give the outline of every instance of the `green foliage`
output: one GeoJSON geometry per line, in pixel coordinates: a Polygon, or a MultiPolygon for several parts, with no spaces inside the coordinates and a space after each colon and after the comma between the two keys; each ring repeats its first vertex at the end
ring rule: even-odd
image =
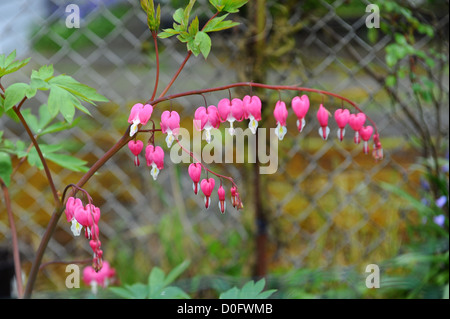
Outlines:
{"type": "Polygon", "coordinates": [[[205,25],[203,29],[200,29],[198,17],[193,18],[191,23],[189,24],[191,13],[196,0],[190,0],[189,4],[184,9],[180,8],[175,11],[173,15],[174,24],[172,28],[165,29],[157,35],[162,39],[176,36],[179,41],[183,43],[186,43],[188,51],[190,51],[196,56],[202,54],[206,60],[212,47],[211,39],[208,33],[225,30],[233,27],[239,25],[239,23],[228,20],[224,20],[228,15],[228,13],[234,13],[239,11],[238,9],[247,3],[247,0],[224,0],[210,1],[217,10],[219,12],[229,12],[226,14],[213,18],[205,25]]]}
{"type": "Polygon", "coordinates": [[[128,299],[189,299],[190,297],[180,288],[170,285],[186,270],[190,263],[189,261],[184,261],[166,275],[163,270],[158,267],[153,268],[148,277],[147,284],[137,283],[130,285],[126,285],[123,287],[111,287],[110,290],[120,297],[128,299]]]}
{"type": "Polygon", "coordinates": [[[15,50],[12,52],[7,56],[4,55],[6,54],[0,54],[0,78],[5,75],[15,72],[20,69],[26,65],[27,65],[30,60],[30,58],[25,58],[27,59],[15,61],[16,57],[16,52],[15,50]]]}
{"type": "Polygon", "coordinates": [[[11,159],[9,155],[5,152],[0,151],[0,177],[4,182],[7,187],[9,187],[10,181],[10,177],[13,171],[11,159]]]}
{"type": "Polygon", "coordinates": [[[276,291],[275,289],[271,290],[263,291],[265,284],[265,279],[262,279],[255,283],[253,280],[248,282],[240,289],[234,287],[220,294],[219,299],[266,299],[270,297],[276,291]]]}

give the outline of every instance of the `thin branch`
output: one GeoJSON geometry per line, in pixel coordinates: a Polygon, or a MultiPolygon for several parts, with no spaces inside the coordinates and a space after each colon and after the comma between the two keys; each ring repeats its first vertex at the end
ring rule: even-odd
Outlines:
{"type": "Polygon", "coordinates": [[[16,280],[18,297],[21,298],[23,295],[23,286],[21,269],[20,254],[17,235],[17,231],[15,225],[14,218],[11,206],[11,202],[8,188],[2,179],[0,177],[0,184],[3,191],[5,202],[6,209],[9,221],[11,231],[12,241],[13,254],[15,274],[16,280]]]}
{"type": "MultiPolygon", "coordinates": [[[[364,113],[358,105],[354,102],[340,95],[330,92],[322,90],[317,89],[300,87],[294,86],[286,86],[272,85],[250,82],[238,82],[240,83],[235,83],[224,86],[212,88],[196,90],[184,92],[159,98],[153,101],[147,101],[146,103],[156,106],[159,103],[169,100],[187,96],[196,95],[200,95],[206,93],[228,90],[229,89],[239,87],[257,87],[265,89],[274,90],[286,90],[302,92],[307,92],[320,94],[333,97],[341,100],[349,104],[356,110],[360,112],[364,113]]],[[[374,126],[375,134],[379,134],[375,122],[371,118],[367,116],[367,120],[374,126]]]]}
{"type": "Polygon", "coordinates": [[[51,189],[55,204],[56,207],[58,207],[60,202],[59,198],[58,193],[54,184],[52,176],[46,160],[45,159],[43,155],[39,145],[26,121],[20,111],[15,105],[13,108],[20,121],[24,127],[28,134],[37,152],[42,164],[49,184],[51,189]]]}
{"type": "Polygon", "coordinates": [[[152,96],[152,101],[155,97],[157,92],[159,82],[160,72],[159,50],[158,48],[157,33],[154,31],[152,31],[152,36],[154,40],[155,49],[156,59],[156,74],[155,85],[154,90],[152,96]]]}
{"type": "MultiPolygon", "coordinates": [[[[159,98],[165,96],[175,81],[178,77],[181,72],[184,68],[186,64],[192,55],[192,51],[189,50],[187,55],[177,71],[169,83],[160,95],[159,98]]],[[[212,20],[216,17],[217,17],[220,12],[218,11],[207,21],[201,30],[202,32],[210,22],[212,20]]],[[[154,98],[150,99],[153,100],[153,99],[154,98]]]]}

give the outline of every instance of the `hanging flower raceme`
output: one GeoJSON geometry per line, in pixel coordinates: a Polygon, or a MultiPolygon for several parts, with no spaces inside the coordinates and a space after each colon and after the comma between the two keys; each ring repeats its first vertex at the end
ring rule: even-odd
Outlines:
{"type": "Polygon", "coordinates": [[[359,113],[357,114],[351,114],[349,117],[348,123],[351,128],[355,131],[354,142],[357,144],[359,144],[361,140],[360,133],[360,131],[366,121],[366,115],[363,113],[359,113]]]}
{"type": "Polygon", "coordinates": [[[142,150],[144,146],[144,144],[142,141],[138,140],[131,140],[128,144],[128,146],[130,150],[133,154],[135,156],[134,161],[135,166],[139,166],[140,164],[139,157],[138,157],[142,150]]]}
{"type": "Polygon", "coordinates": [[[136,104],[132,107],[129,117],[128,122],[128,123],[132,124],[130,130],[130,136],[134,136],[138,130],[139,129],[139,125],[146,125],[148,121],[149,121],[153,111],[153,107],[152,106],[148,104],[144,105],[140,103],[136,104]]]}
{"type": "Polygon", "coordinates": [[[202,180],[200,185],[201,189],[205,196],[205,208],[209,208],[211,202],[210,197],[215,186],[215,180],[212,178],[208,178],[210,179],[204,179],[202,180]]]}
{"type": "Polygon", "coordinates": [[[240,122],[244,119],[244,108],[242,100],[236,98],[231,101],[227,98],[220,100],[217,107],[220,120],[223,122],[229,121],[230,125],[229,131],[230,135],[235,135],[235,130],[233,126],[235,121],[240,122]]]}
{"type": "Polygon", "coordinates": [[[275,130],[275,133],[279,140],[283,140],[284,137],[287,132],[286,123],[288,115],[288,110],[287,112],[286,104],[282,101],[278,101],[276,104],[273,114],[277,123],[277,126],[275,130]]]}
{"type": "Polygon", "coordinates": [[[202,167],[200,163],[193,163],[189,165],[188,171],[189,175],[193,181],[193,189],[195,194],[199,193],[198,192],[198,185],[200,181],[201,177],[202,167]]]}
{"type": "Polygon", "coordinates": [[[350,111],[347,109],[337,109],[334,114],[335,119],[337,124],[339,128],[337,134],[338,137],[340,141],[343,141],[343,139],[345,135],[345,128],[348,123],[350,115],[350,111]]]}
{"type": "Polygon", "coordinates": [[[207,108],[202,106],[198,108],[195,112],[194,119],[194,125],[196,129],[200,131],[205,130],[205,139],[209,144],[211,141],[211,129],[218,129],[220,125],[220,120],[218,112],[217,107],[212,105],[207,108]]]}
{"type": "Polygon", "coordinates": [[[323,140],[327,140],[328,136],[329,136],[330,130],[328,126],[328,121],[330,114],[328,110],[321,104],[317,113],[317,118],[321,127],[319,129],[319,134],[322,138],[323,140]]]}
{"type": "Polygon", "coordinates": [[[365,154],[367,154],[369,153],[369,149],[368,142],[370,139],[373,133],[373,127],[371,126],[363,126],[360,130],[359,132],[362,140],[364,141],[363,144],[363,149],[365,154]]]}
{"type": "Polygon", "coordinates": [[[107,261],[104,261],[103,266],[98,272],[93,267],[89,266],[84,268],[83,273],[83,281],[86,285],[91,287],[93,294],[97,294],[99,286],[105,288],[114,280],[116,273],[115,269],[111,267],[107,261]]]}
{"type": "Polygon", "coordinates": [[[74,236],[79,236],[83,227],[77,220],[75,217],[75,211],[77,207],[83,207],[83,205],[82,201],[78,198],[71,197],[67,199],[65,212],[67,221],[71,223],[71,228],[70,228],[74,236]]]}
{"type": "Polygon", "coordinates": [[[256,133],[258,126],[258,122],[261,121],[261,112],[262,104],[260,98],[257,96],[250,96],[248,95],[244,97],[243,102],[244,114],[244,118],[250,120],[249,123],[249,128],[253,134],[257,134],[256,133]]]}
{"type": "Polygon", "coordinates": [[[226,205],[225,196],[226,196],[225,191],[222,185],[221,184],[218,190],[218,195],[219,201],[218,205],[220,210],[222,214],[224,214],[226,209],[226,205]]]}
{"type": "Polygon", "coordinates": [[[164,111],[161,116],[161,120],[160,124],[161,128],[163,134],[167,134],[167,136],[165,140],[167,144],[167,147],[170,148],[171,147],[174,140],[177,136],[179,132],[180,126],[180,118],[179,114],[175,111],[169,112],[171,111],[164,111]]]}
{"type": "Polygon", "coordinates": [[[159,146],[154,147],[153,145],[148,145],[146,148],[146,154],[147,166],[152,168],[151,169],[151,174],[154,180],[156,180],[158,176],[160,171],[164,168],[164,153],[163,149],[159,146]]]}
{"type": "Polygon", "coordinates": [[[298,119],[297,121],[297,125],[299,132],[302,132],[306,124],[305,117],[308,111],[310,106],[310,102],[308,96],[306,95],[302,95],[301,97],[297,96],[293,98],[292,103],[291,101],[292,108],[298,119]]]}

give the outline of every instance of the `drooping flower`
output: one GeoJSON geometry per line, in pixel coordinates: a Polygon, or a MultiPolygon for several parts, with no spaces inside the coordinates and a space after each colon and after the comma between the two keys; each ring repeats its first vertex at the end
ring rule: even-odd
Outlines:
{"type": "Polygon", "coordinates": [[[174,140],[177,136],[179,132],[180,126],[180,118],[179,114],[175,111],[169,112],[171,111],[164,111],[161,116],[161,120],[160,124],[161,128],[163,134],[167,134],[167,136],[165,140],[167,144],[167,147],[170,148],[171,147],[174,140]]]}
{"type": "Polygon", "coordinates": [[[204,179],[202,180],[200,185],[201,189],[205,196],[205,208],[209,208],[211,202],[210,197],[215,186],[215,180],[212,178],[208,178],[210,179],[204,179]]]}
{"type": "Polygon", "coordinates": [[[258,122],[261,121],[261,112],[262,104],[260,98],[257,96],[252,96],[246,95],[243,99],[244,115],[245,119],[246,119],[250,120],[248,126],[252,133],[255,135],[258,127],[258,122]]]}
{"type": "Polygon", "coordinates": [[[116,273],[115,269],[111,267],[107,261],[104,261],[102,268],[97,272],[93,267],[89,266],[84,268],[83,273],[83,281],[86,285],[91,287],[93,294],[97,294],[99,286],[103,288],[107,287],[113,279],[115,277],[116,273]]]}
{"type": "Polygon", "coordinates": [[[151,116],[153,111],[153,107],[152,106],[148,104],[144,105],[140,103],[136,104],[132,107],[129,117],[128,122],[128,123],[132,124],[130,130],[130,136],[134,136],[134,135],[138,130],[138,126],[141,125],[146,125],[149,120],[151,116]]]}
{"type": "Polygon", "coordinates": [[[373,138],[374,144],[374,149],[372,153],[373,157],[377,160],[379,160],[383,159],[384,155],[383,153],[383,149],[379,138],[379,134],[374,134],[373,138]]]}
{"type": "Polygon", "coordinates": [[[71,223],[71,228],[70,228],[74,236],[79,236],[83,227],[77,220],[75,217],[75,212],[78,207],[79,207],[83,208],[83,204],[81,200],[77,198],[71,197],[69,197],[66,203],[66,210],[65,208],[66,217],[67,221],[71,223]]]}
{"type": "Polygon", "coordinates": [[[339,128],[337,134],[340,141],[342,141],[345,135],[345,127],[348,123],[348,122],[350,115],[350,111],[347,109],[337,109],[334,114],[335,119],[337,124],[339,128]]]}
{"type": "Polygon", "coordinates": [[[275,133],[279,140],[282,140],[287,132],[286,123],[288,115],[288,111],[286,107],[286,104],[282,101],[278,101],[276,104],[273,114],[277,123],[277,126],[275,130],[275,133]]]}
{"type": "Polygon", "coordinates": [[[362,140],[364,141],[363,144],[363,149],[365,154],[367,154],[369,153],[369,149],[368,142],[370,139],[373,133],[373,127],[369,125],[369,126],[362,127],[359,132],[360,135],[362,140]]]}
{"type": "Polygon", "coordinates": [[[142,141],[138,140],[131,140],[128,144],[128,146],[130,150],[134,155],[135,156],[134,161],[135,166],[139,166],[140,164],[139,157],[138,157],[142,150],[144,146],[144,144],[142,141]]]}
{"type": "Polygon", "coordinates": [[[366,120],[366,115],[363,113],[360,113],[356,114],[351,114],[349,117],[348,123],[353,130],[355,131],[354,142],[357,144],[359,144],[361,140],[360,135],[360,131],[364,124],[366,120]]]}
{"type": "Polygon", "coordinates": [[[202,106],[198,108],[195,112],[194,119],[194,125],[196,129],[200,131],[205,130],[205,139],[209,144],[211,141],[211,130],[214,128],[219,128],[220,124],[220,120],[218,112],[217,107],[212,105],[207,108],[202,106]]]}
{"type": "Polygon", "coordinates": [[[237,189],[234,185],[233,188],[232,186],[230,190],[231,196],[231,200],[232,206],[236,208],[237,204],[237,189]]]}
{"type": "Polygon", "coordinates": [[[229,131],[230,135],[235,135],[235,130],[233,126],[235,121],[241,122],[244,117],[244,108],[242,100],[236,98],[231,101],[227,98],[220,100],[217,107],[220,120],[223,122],[229,121],[230,125],[229,131]]]}
{"type": "Polygon", "coordinates": [[[319,135],[323,138],[321,139],[327,140],[328,136],[329,136],[330,130],[328,126],[328,121],[330,114],[328,110],[321,104],[317,113],[317,118],[319,122],[320,126],[319,131],[319,135]]]}
{"type": "Polygon", "coordinates": [[[159,174],[160,170],[164,168],[164,153],[163,149],[159,146],[154,147],[153,145],[148,145],[146,148],[146,154],[147,166],[152,168],[151,169],[151,174],[154,180],[156,180],[159,174]]]}
{"type": "Polygon", "coordinates": [[[193,163],[189,165],[188,171],[189,175],[193,181],[193,189],[195,194],[199,193],[198,192],[198,185],[200,181],[201,177],[202,167],[200,163],[193,163]]]}
{"type": "Polygon", "coordinates": [[[298,119],[297,121],[297,125],[299,132],[302,132],[306,124],[305,117],[310,107],[310,101],[307,95],[302,95],[301,97],[297,96],[293,98],[292,103],[292,108],[298,119]]]}
{"type": "Polygon", "coordinates": [[[225,191],[221,184],[218,190],[218,195],[219,201],[218,205],[220,210],[222,214],[224,214],[226,209],[225,192],[225,191]]]}

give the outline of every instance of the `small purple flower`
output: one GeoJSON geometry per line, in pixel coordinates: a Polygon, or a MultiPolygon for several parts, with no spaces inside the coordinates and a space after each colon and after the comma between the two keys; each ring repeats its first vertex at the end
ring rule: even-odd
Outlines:
{"type": "Polygon", "coordinates": [[[447,202],[447,196],[444,195],[442,196],[437,199],[435,203],[439,208],[443,208],[444,206],[447,202]]]}
{"type": "Polygon", "coordinates": [[[420,181],[420,182],[422,189],[426,190],[424,191],[429,191],[430,189],[430,184],[425,179],[421,178],[420,181]]]}
{"type": "Polygon", "coordinates": [[[433,217],[433,220],[435,224],[441,227],[443,227],[445,223],[445,216],[443,214],[433,217]]]}
{"type": "Polygon", "coordinates": [[[422,198],[421,201],[422,204],[426,206],[429,206],[430,202],[425,198],[422,198]]]}

